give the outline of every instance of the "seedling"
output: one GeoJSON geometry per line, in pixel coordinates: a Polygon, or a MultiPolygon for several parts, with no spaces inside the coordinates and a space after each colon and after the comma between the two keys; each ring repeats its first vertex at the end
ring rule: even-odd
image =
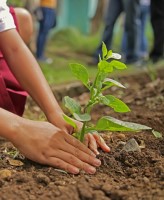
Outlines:
{"type": "MultiPolygon", "coordinates": [[[[146,130],[151,128],[147,126],[134,123],[127,122],[116,119],[110,116],[103,116],[98,120],[96,124],[91,124],[91,112],[93,108],[96,104],[103,104],[112,108],[115,112],[124,113],[130,111],[129,107],[122,101],[114,96],[110,94],[106,95],[103,94],[104,91],[111,88],[112,86],[116,86],[122,88],[126,88],[122,84],[117,81],[110,78],[107,76],[115,70],[122,70],[126,69],[126,65],[117,60],[121,58],[121,55],[112,52],[112,50],[107,50],[105,43],[102,43],[102,57],[99,56],[98,70],[95,78],[92,83],[89,79],[88,71],[83,65],[75,63],[70,64],[70,67],[75,77],[83,83],[90,93],[90,98],[86,105],[82,108],[78,102],[68,96],[64,97],[64,104],[71,114],[73,118],[79,121],[83,122],[82,129],[78,132],[74,133],[74,136],[81,141],[85,140],[84,139],[84,135],[89,132],[91,133],[97,131],[137,131],[146,130]]],[[[74,130],[77,130],[77,127],[74,121],[68,116],[64,115],[65,121],[74,127],[74,130]]]]}

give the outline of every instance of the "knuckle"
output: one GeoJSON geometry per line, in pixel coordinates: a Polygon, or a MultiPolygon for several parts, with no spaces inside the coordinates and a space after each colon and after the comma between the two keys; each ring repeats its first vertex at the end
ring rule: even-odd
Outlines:
{"type": "Polygon", "coordinates": [[[74,138],[73,137],[72,143],[73,141],[73,146],[78,149],[79,147],[79,145],[80,147],[82,143],[78,140],[74,138]]]}
{"type": "Polygon", "coordinates": [[[42,153],[42,157],[46,160],[49,159],[50,155],[50,150],[49,149],[45,149],[42,153]]]}
{"type": "Polygon", "coordinates": [[[79,149],[76,149],[75,147],[74,152],[74,156],[78,158],[80,157],[80,153],[79,149]]]}

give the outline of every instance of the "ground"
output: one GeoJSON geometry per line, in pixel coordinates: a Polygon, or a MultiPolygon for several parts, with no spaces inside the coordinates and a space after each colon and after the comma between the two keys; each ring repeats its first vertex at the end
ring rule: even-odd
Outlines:
{"type": "MultiPolygon", "coordinates": [[[[96,175],[89,175],[83,172],[78,175],[72,175],[54,168],[40,165],[23,158],[20,154],[16,155],[15,159],[21,161],[20,163],[12,160],[15,153],[14,147],[8,142],[1,138],[0,143],[0,200],[49,200],[53,199],[58,200],[130,200],[160,200],[164,199],[164,142],[163,138],[156,138],[151,131],[143,131],[139,133],[103,133],[102,135],[111,149],[111,153],[105,153],[101,152],[100,157],[102,164],[97,170],[96,175]],[[124,143],[133,137],[136,140],[141,148],[141,151],[127,152],[122,150],[124,143]]],[[[137,122],[149,126],[158,131],[164,136],[164,68],[159,69],[155,80],[152,80],[152,75],[141,71],[129,76],[118,77],[120,82],[126,85],[127,89],[125,90],[113,88],[112,91],[115,96],[120,97],[131,109],[131,113],[122,114],[114,113],[108,108],[103,106],[99,106],[94,109],[93,116],[93,123],[102,115],[109,115],[126,121],[137,122]]],[[[28,99],[27,109],[26,114],[30,112],[35,116],[41,111],[28,99]]],[[[76,97],[82,104],[89,97],[86,92],[76,97]]]]}

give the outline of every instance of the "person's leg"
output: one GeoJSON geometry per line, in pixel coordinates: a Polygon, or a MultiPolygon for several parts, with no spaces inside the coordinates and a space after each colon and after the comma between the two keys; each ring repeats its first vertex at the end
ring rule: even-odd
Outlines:
{"type": "MultiPolygon", "coordinates": [[[[121,46],[121,53],[123,57],[124,59],[127,54],[127,34],[125,29],[125,25],[124,28],[122,37],[121,46]]],[[[124,23],[125,23],[125,22],[124,21],[124,23]]]]}
{"type": "Polygon", "coordinates": [[[46,8],[43,7],[42,10],[43,14],[43,18],[40,22],[40,24],[37,40],[37,48],[36,55],[37,59],[44,59],[45,55],[44,57],[44,52],[45,48],[48,35],[48,34],[50,30],[54,25],[55,21],[55,14],[54,9],[46,8]]]}
{"type": "Polygon", "coordinates": [[[164,50],[164,1],[162,0],[161,1],[155,0],[151,0],[151,22],[153,30],[154,36],[154,41],[153,48],[150,54],[150,58],[155,62],[161,57],[163,56],[164,50]]]}
{"type": "Polygon", "coordinates": [[[140,14],[140,7],[139,0],[123,0],[125,12],[126,13],[125,20],[125,29],[127,36],[127,50],[126,61],[127,63],[131,63],[137,61],[139,57],[139,40],[140,22],[139,16],[140,14]]]}
{"type": "Polygon", "coordinates": [[[105,26],[101,41],[94,55],[94,58],[98,60],[99,53],[101,55],[102,40],[105,43],[108,49],[111,49],[112,39],[113,35],[113,31],[115,23],[118,18],[120,14],[123,10],[122,1],[120,0],[110,0],[107,10],[105,20],[105,26]]]}
{"type": "Polygon", "coordinates": [[[145,30],[147,22],[147,19],[149,14],[150,6],[145,5],[141,5],[141,15],[140,13],[141,24],[140,39],[140,56],[144,58],[148,55],[148,46],[145,30]]]}
{"type": "Polygon", "coordinates": [[[32,17],[30,13],[26,9],[22,8],[14,8],[18,23],[19,31],[19,33],[21,37],[26,44],[29,44],[31,38],[33,33],[33,26],[32,17]]]}

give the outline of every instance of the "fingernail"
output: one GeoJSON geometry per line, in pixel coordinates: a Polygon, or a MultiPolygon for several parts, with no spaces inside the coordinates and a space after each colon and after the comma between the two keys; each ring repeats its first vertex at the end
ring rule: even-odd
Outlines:
{"type": "Polygon", "coordinates": [[[88,173],[93,174],[97,171],[96,170],[94,167],[89,167],[88,169],[88,173]]]}
{"type": "Polygon", "coordinates": [[[74,168],[72,171],[73,174],[78,174],[79,173],[79,169],[78,168],[74,168]]]}
{"type": "Polygon", "coordinates": [[[101,154],[96,150],[94,150],[95,154],[97,155],[101,154]]]}
{"type": "Polygon", "coordinates": [[[101,165],[101,161],[97,159],[96,159],[94,163],[95,166],[100,166],[101,165]]]}
{"type": "Polygon", "coordinates": [[[110,151],[110,146],[109,148],[106,144],[107,151],[110,151]]]}

